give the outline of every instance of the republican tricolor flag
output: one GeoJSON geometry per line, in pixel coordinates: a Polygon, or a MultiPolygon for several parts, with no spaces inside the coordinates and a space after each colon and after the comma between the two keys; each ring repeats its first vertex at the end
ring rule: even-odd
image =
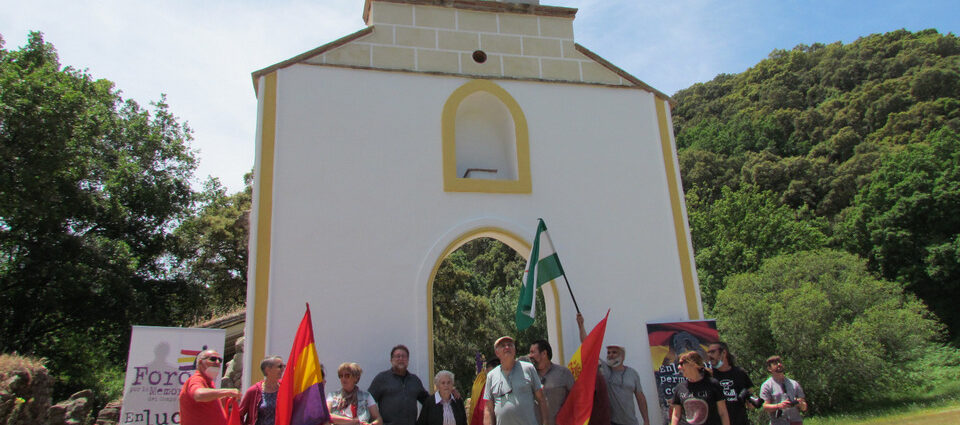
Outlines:
{"type": "Polygon", "coordinates": [[[318,425],[329,421],[330,417],[325,400],[322,374],[314,342],[311,314],[307,304],[307,309],[296,333],[290,355],[287,360],[287,365],[282,378],[277,396],[275,419],[275,425],[318,425]]]}
{"type": "Polygon", "coordinates": [[[598,362],[606,325],[609,314],[609,309],[607,315],[595,326],[572,357],[568,365],[575,379],[575,383],[558,413],[556,419],[556,425],[587,425],[592,412],[598,362]]]}

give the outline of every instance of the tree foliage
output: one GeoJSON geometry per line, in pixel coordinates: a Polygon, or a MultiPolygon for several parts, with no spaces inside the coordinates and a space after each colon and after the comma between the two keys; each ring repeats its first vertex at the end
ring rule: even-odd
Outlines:
{"type": "Polygon", "coordinates": [[[838,233],[846,248],[869,260],[885,278],[902,282],[929,303],[947,323],[957,323],[960,319],[955,303],[960,299],[960,217],[957,213],[960,209],[960,136],[946,127],[928,136],[927,143],[909,145],[887,156],[872,174],[870,182],[859,191],[852,206],[845,211],[838,233]]]}
{"type": "Polygon", "coordinates": [[[862,260],[852,254],[834,250],[819,250],[786,254],[765,260],[757,272],[736,275],[728,279],[727,286],[718,293],[714,310],[719,330],[738,355],[739,360],[758,380],[763,379],[763,361],[772,354],[783,354],[789,369],[788,374],[802,383],[815,411],[822,411],[851,406],[860,401],[873,399],[885,393],[917,382],[907,382],[913,377],[911,365],[936,346],[933,342],[940,334],[942,327],[915,296],[904,292],[900,285],[873,277],[862,260]]]}
{"type": "Polygon", "coordinates": [[[758,191],[755,186],[749,185],[735,191],[723,186],[721,197],[714,202],[701,204],[696,189],[687,192],[687,203],[690,209],[689,219],[695,246],[704,247],[697,250],[695,259],[699,269],[700,286],[703,302],[712,307],[718,289],[722,289],[722,277],[757,270],[762,259],[782,254],[823,247],[826,243],[826,237],[822,231],[825,222],[804,217],[805,211],[794,210],[778,202],[777,197],[772,191],[758,191]]]}
{"type": "MultiPolygon", "coordinates": [[[[758,243],[758,254],[744,258],[748,264],[727,263],[728,256],[716,256],[744,240],[743,231],[720,232],[711,227],[731,211],[727,204],[743,200],[745,192],[771,193],[777,205],[790,209],[798,227],[812,229],[817,242],[864,256],[871,271],[898,282],[923,299],[944,320],[956,337],[960,337],[960,317],[953,306],[958,300],[956,267],[960,228],[952,218],[956,205],[952,190],[959,183],[951,143],[960,131],[960,40],[953,34],[943,35],[932,29],[915,33],[903,30],[862,37],[852,43],[800,45],[790,50],[776,50],[767,58],[741,74],[724,74],[676,93],[674,123],[699,272],[704,278],[704,300],[709,309],[713,293],[724,286],[725,278],[758,266],[760,259],[817,246],[806,243],[781,242],[773,249],[758,243]]],[[[757,240],[777,238],[775,226],[755,230],[757,240]]]]}
{"type": "Polygon", "coordinates": [[[229,195],[217,179],[211,179],[206,182],[204,190],[200,195],[199,213],[184,220],[174,232],[177,242],[176,254],[181,264],[178,271],[195,286],[203,288],[207,294],[208,312],[216,314],[229,312],[245,305],[247,284],[249,217],[252,199],[252,186],[253,172],[244,175],[245,190],[229,195]]]}
{"type": "Polygon", "coordinates": [[[171,230],[190,213],[194,197],[189,182],[196,164],[195,153],[189,149],[190,128],[177,122],[162,98],[147,111],[131,100],[123,100],[109,80],[95,80],[85,72],[60,65],[55,48],[33,32],[25,46],[13,52],[0,46],[0,221],[0,350],[48,357],[50,367],[60,378],[59,395],[95,381],[103,359],[124,359],[130,324],[169,325],[195,313],[199,306],[198,288],[171,272],[171,230]]]}
{"type": "Polygon", "coordinates": [[[441,262],[433,282],[434,346],[436,368],[450,370],[455,374],[457,387],[462,394],[469,394],[475,373],[475,354],[480,353],[487,359],[494,359],[493,343],[499,336],[510,335],[516,339],[518,355],[524,354],[531,343],[546,336],[543,294],[538,291],[537,298],[538,307],[534,324],[522,332],[517,331],[514,319],[522,274],[526,263],[524,258],[505,244],[490,238],[479,238],[468,242],[453,252],[441,262]]]}

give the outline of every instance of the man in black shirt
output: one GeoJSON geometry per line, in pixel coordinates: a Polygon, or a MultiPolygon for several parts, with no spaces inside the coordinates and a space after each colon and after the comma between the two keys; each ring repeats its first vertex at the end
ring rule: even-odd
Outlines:
{"type": "Polygon", "coordinates": [[[368,390],[376,401],[385,425],[414,425],[417,419],[417,403],[423,404],[429,395],[426,391],[420,379],[414,374],[409,372],[407,368],[409,361],[409,351],[405,345],[397,345],[391,351],[391,368],[376,375],[368,390]]]}
{"type": "Polygon", "coordinates": [[[746,372],[734,364],[735,358],[725,342],[709,344],[708,357],[712,365],[713,376],[722,386],[731,425],[749,425],[746,413],[746,400],[749,395],[749,391],[754,385],[746,372]]]}

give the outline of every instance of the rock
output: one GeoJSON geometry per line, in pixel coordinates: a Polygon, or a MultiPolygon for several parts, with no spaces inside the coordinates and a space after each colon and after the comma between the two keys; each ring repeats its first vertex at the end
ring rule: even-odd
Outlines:
{"type": "Polygon", "coordinates": [[[2,354],[0,358],[0,424],[9,425],[17,424],[34,425],[47,423],[47,416],[51,401],[53,381],[43,363],[43,359],[37,359],[11,354],[2,354]]]}
{"type": "Polygon", "coordinates": [[[53,406],[49,409],[47,425],[83,425],[87,423],[87,419],[91,412],[92,407],[90,403],[94,393],[90,390],[82,390],[72,395],[68,399],[53,406]]]}
{"type": "Polygon", "coordinates": [[[95,425],[117,425],[119,422],[122,406],[122,400],[110,402],[100,411],[96,419],[95,425]]]}

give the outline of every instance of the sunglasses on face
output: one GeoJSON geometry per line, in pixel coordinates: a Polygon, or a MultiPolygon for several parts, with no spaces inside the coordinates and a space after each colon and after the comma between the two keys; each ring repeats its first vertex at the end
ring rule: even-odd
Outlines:
{"type": "Polygon", "coordinates": [[[223,359],[220,357],[215,356],[211,356],[204,359],[206,360],[215,363],[222,363],[223,359]]]}
{"type": "Polygon", "coordinates": [[[678,363],[678,366],[683,366],[688,362],[684,360],[680,360],[678,363]]]}

